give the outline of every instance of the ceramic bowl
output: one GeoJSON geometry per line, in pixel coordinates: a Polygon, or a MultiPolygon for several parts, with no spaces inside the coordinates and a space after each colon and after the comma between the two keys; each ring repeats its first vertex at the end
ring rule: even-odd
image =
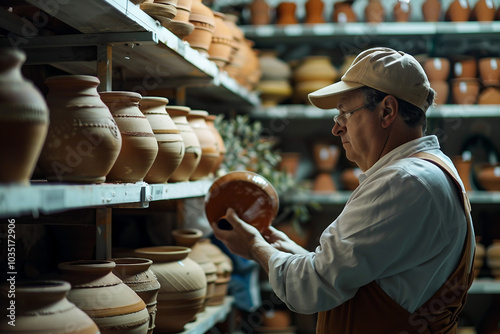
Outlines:
{"type": "Polygon", "coordinates": [[[220,228],[230,229],[230,225],[225,219],[225,214],[228,207],[234,209],[239,217],[244,221],[254,226],[260,231],[270,226],[278,211],[279,205],[279,199],[276,191],[269,181],[260,175],[249,171],[234,171],[226,174],[216,179],[210,188],[205,198],[205,211],[209,222],[218,222],[220,228]]]}

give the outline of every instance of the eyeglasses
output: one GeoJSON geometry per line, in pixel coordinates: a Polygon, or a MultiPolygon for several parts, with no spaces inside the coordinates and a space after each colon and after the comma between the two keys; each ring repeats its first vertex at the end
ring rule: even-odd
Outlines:
{"type": "Polygon", "coordinates": [[[333,117],[334,122],[338,124],[338,125],[342,127],[345,126],[346,123],[349,117],[355,112],[365,108],[371,105],[372,104],[366,104],[354,110],[337,115],[333,117]]]}

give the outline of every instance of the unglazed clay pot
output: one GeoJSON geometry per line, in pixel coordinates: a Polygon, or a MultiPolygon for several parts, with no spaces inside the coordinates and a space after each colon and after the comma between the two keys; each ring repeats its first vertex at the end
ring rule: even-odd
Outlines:
{"type": "Polygon", "coordinates": [[[488,191],[500,191],[500,165],[496,164],[490,164],[484,163],[478,165],[477,179],[482,188],[488,191]]]}
{"type": "Polygon", "coordinates": [[[448,99],[450,87],[448,81],[444,80],[430,80],[430,84],[433,89],[435,90],[436,94],[434,102],[437,105],[447,104],[446,103],[448,99]]]}
{"type": "Polygon", "coordinates": [[[500,240],[496,239],[486,248],[486,261],[489,268],[493,276],[498,280],[500,279],[500,240]]]}
{"type": "Polygon", "coordinates": [[[189,247],[190,249],[197,242],[202,238],[203,234],[201,230],[193,228],[185,228],[183,229],[176,229],[172,231],[172,235],[174,239],[177,246],[189,247]]]}
{"type": "Polygon", "coordinates": [[[324,4],[322,0],[309,0],[305,3],[306,15],[304,23],[309,24],[318,24],[325,23],[325,20],[323,16],[324,4]]]}
{"type": "Polygon", "coordinates": [[[273,50],[262,50],[259,55],[258,59],[259,61],[259,65],[263,73],[260,80],[289,80],[291,76],[291,69],[289,64],[283,60],[278,57],[277,51],[273,50]]]}
{"type": "Polygon", "coordinates": [[[453,60],[453,74],[455,78],[476,78],[477,74],[477,61],[475,57],[471,56],[455,56],[453,60]]]}
{"type": "Polygon", "coordinates": [[[456,104],[475,104],[478,98],[480,87],[479,79],[475,78],[471,78],[467,79],[452,79],[451,81],[453,102],[456,104]]]}
{"type": "Polygon", "coordinates": [[[317,171],[319,172],[315,178],[313,186],[313,190],[317,192],[329,192],[334,191],[337,189],[334,181],[331,174],[335,168],[338,160],[340,156],[340,149],[335,145],[333,145],[326,143],[319,142],[314,144],[313,149],[313,158],[317,171]]]}
{"type": "Polygon", "coordinates": [[[82,261],[61,262],[58,267],[62,271],[64,279],[71,283],[72,288],[68,295],[68,299],[90,316],[98,326],[101,334],[123,334],[128,333],[132,334],[147,333],[150,317],[143,300],[128,286],[111,272],[116,267],[113,261],[96,260],[82,261]]]}
{"type": "Polygon", "coordinates": [[[156,276],[161,286],[158,295],[156,326],[155,332],[162,333],[173,333],[182,331],[187,322],[194,320],[196,314],[202,308],[206,294],[207,283],[205,274],[201,266],[187,256],[191,250],[187,247],[175,246],[160,246],[158,247],[149,247],[136,249],[135,252],[140,257],[151,259],[153,262],[151,269],[156,276]]]}
{"type": "Polygon", "coordinates": [[[190,34],[194,29],[194,25],[189,22],[191,12],[192,0],[178,0],[176,7],[177,11],[175,16],[172,21],[167,24],[167,28],[179,38],[182,39],[186,36],[190,34]]]}
{"type": "Polygon", "coordinates": [[[500,84],[500,58],[496,57],[486,57],[478,60],[479,70],[479,74],[482,81],[484,85],[496,85],[500,84]]]}
{"type": "Polygon", "coordinates": [[[411,11],[411,5],[409,0],[397,0],[393,8],[393,14],[395,23],[396,22],[408,22],[410,17],[411,11]]]}
{"type": "Polygon", "coordinates": [[[361,170],[358,168],[346,168],[341,174],[341,181],[345,190],[347,190],[354,191],[359,185],[359,175],[361,174],[361,170]]]}
{"type": "Polygon", "coordinates": [[[208,50],[209,58],[212,61],[220,68],[224,68],[225,65],[229,62],[233,44],[233,35],[231,31],[224,21],[224,14],[220,12],[213,12],[214,16],[214,20],[215,26],[213,34],[211,43],[208,50]]]}
{"type": "Polygon", "coordinates": [[[44,98],[38,89],[30,82],[23,78],[21,71],[21,67],[26,58],[25,53],[19,50],[2,48],[0,52],[0,183],[13,183],[28,184],[33,173],[47,134],[49,124],[49,110],[44,98]]]}
{"type": "Polygon", "coordinates": [[[365,8],[364,12],[365,16],[365,21],[369,23],[380,23],[384,21],[385,14],[385,10],[380,0],[369,0],[368,4],[365,8]]]}
{"type": "Polygon", "coordinates": [[[338,76],[338,72],[331,62],[330,58],[328,56],[316,55],[311,56],[307,56],[302,59],[300,63],[293,71],[293,77],[294,81],[298,82],[303,81],[327,81],[332,83],[336,80],[338,76]]]}
{"type": "Polygon", "coordinates": [[[132,92],[101,92],[100,95],[102,100],[108,107],[120,130],[122,138],[122,147],[117,159],[112,168],[105,178],[109,181],[128,182],[134,183],[142,181],[156,159],[158,152],[158,144],[150,124],[139,108],[139,103],[142,98],[140,94],[132,92]]]}
{"type": "Polygon", "coordinates": [[[215,122],[216,116],[214,115],[209,115],[206,117],[206,121],[207,125],[214,136],[216,140],[217,150],[219,152],[219,156],[216,161],[212,170],[212,173],[215,175],[219,169],[224,159],[225,155],[227,151],[222,137],[215,125],[214,120],[215,122]]]}
{"type": "Polygon", "coordinates": [[[472,162],[470,158],[469,158],[465,155],[457,155],[452,158],[452,160],[463,183],[465,190],[468,191],[472,190],[471,183],[471,175],[470,177],[471,172],[472,162]]]}
{"type": "Polygon", "coordinates": [[[61,76],[49,77],[45,82],[49,88],[49,92],[46,98],[50,113],[50,124],[47,136],[38,164],[42,172],[49,181],[84,183],[102,183],[114,164],[120,152],[122,139],[119,129],[108,108],[101,99],[97,91],[97,87],[100,82],[97,77],[82,75],[65,75],[61,76]]]}
{"type": "Polygon", "coordinates": [[[203,4],[201,0],[193,0],[191,7],[190,21],[194,26],[194,30],[188,35],[184,37],[184,40],[188,42],[192,48],[196,49],[202,53],[207,54],[211,43],[215,27],[215,22],[214,15],[211,9],[203,4]]]}
{"type": "Polygon", "coordinates": [[[154,274],[150,269],[153,262],[150,259],[129,257],[131,258],[114,258],[113,261],[116,265],[112,272],[128,286],[137,293],[137,295],[145,302],[150,318],[149,317],[148,334],[152,334],[154,330],[157,308],[157,296],[160,288],[160,284],[154,274]]]}
{"type": "Polygon", "coordinates": [[[471,11],[467,0],[453,0],[455,1],[451,2],[445,14],[445,18],[447,21],[460,22],[464,22],[469,20],[470,12],[471,11]]]}
{"type": "Polygon", "coordinates": [[[276,8],[277,14],[277,20],[276,24],[281,25],[283,25],[298,24],[298,20],[297,20],[295,12],[297,7],[296,3],[287,1],[281,1],[276,8]]]}
{"type": "Polygon", "coordinates": [[[250,16],[250,21],[252,25],[265,25],[269,24],[271,20],[270,7],[266,0],[254,0],[249,4],[250,16]]]}
{"type": "Polygon", "coordinates": [[[442,8],[440,0],[426,0],[422,5],[422,13],[425,21],[428,22],[437,22],[440,20],[442,8]]]}
{"type": "Polygon", "coordinates": [[[21,281],[15,282],[15,298],[9,297],[9,285],[4,285],[1,291],[2,299],[15,301],[14,308],[15,327],[9,324],[10,314],[8,307],[13,307],[10,305],[5,305],[7,308],[7,319],[3,319],[0,323],[0,332],[6,334],[27,334],[31,333],[44,334],[62,333],[73,334],[87,333],[90,334],[98,334],[99,330],[97,326],[91,318],[84,312],[78,308],[66,298],[66,297],[72,286],[67,282],[63,281],[54,281],[41,280],[37,281],[21,281]]]}
{"type": "Polygon", "coordinates": [[[357,22],[357,17],[351,6],[351,2],[347,1],[343,2],[335,2],[332,17],[332,21],[340,23],[357,22]]]}
{"type": "Polygon", "coordinates": [[[492,105],[496,105],[500,104],[500,86],[488,86],[483,89],[479,94],[477,103],[482,105],[485,104],[492,105]]]}
{"type": "Polygon", "coordinates": [[[300,162],[300,153],[298,152],[283,152],[281,153],[280,154],[281,160],[279,164],[279,170],[284,172],[290,176],[295,178],[300,162]]]}
{"type": "Polygon", "coordinates": [[[480,0],[478,1],[477,1],[473,8],[471,12],[471,20],[483,22],[490,22],[494,20],[495,14],[495,6],[492,0],[480,0]]]}
{"type": "Polygon", "coordinates": [[[188,181],[200,162],[202,155],[202,149],[197,135],[196,135],[188,122],[187,117],[191,109],[185,106],[167,106],[167,111],[171,117],[179,131],[185,145],[185,153],[181,162],[170,178],[170,182],[179,182],[188,181]]]}
{"type": "Polygon", "coordinates": [[[168,28],[168,25],[175,16],[176,16],[177,12],[175,5],[171,4],[166,4],[155,1],[147,1],[140,4],[140,9],[142,10],[152,17],[160,22],[162,26],[168,28]]]}
{"type": "Polygon", "coordinates": [[[272,184],[260,175],[249,171],[234,171],[226,174],[216,179],[210,188],[205,198],[205,211],[209,222],[218,222],[221,228],[230,228],[229,224],[225,219],[226,210],[231,207],[242,220],[254,226],[260,231],[262,231],[270,226],[278,211],[279,203],[279,198],[272,184]]]}
{"type": "Polygon", "coordinates": [[[199,164],[190,177],[192,181],[201,179],[209,176],[211,172],[214,168],[217,161],[220,156],[216,139],[214,135],[206,123],[206,118],[208,115],[208,111],[198,110],[191,110],[186,117],[189,124],[198,138],[202,152],[201,158],[199,164]]]}
{"type": "Polygon", "coordinates": [[[168,99],[161,97],[144,97],[140,103],[140,108],[149,122],[152,128],[158,144],[159,149],[158,154],[152,166],[144,178],[145,182],[156,183],[166,183],[177,168],[178,168],[185,154],[185,145],[179,130],[170,116],[165,109],[168,99]]]}
{"type": "Polygon", "coordinates": [[[436,80],[447,80],[450,72],[450,62],[447,58],[439,57],[432,57],[425,60],[423,64],[424,71],[426,72],[429,81],[436,80]]]}
{"type": "Polygon", "coordinates": [[[485,246],[481,242],[481,236],[476,236],[475,239],[476,240],[476,244],[474,256],[474,274],[476,279],[479,275],[482,267],[483,267],[486,254],[486,250],[485,246]]]}

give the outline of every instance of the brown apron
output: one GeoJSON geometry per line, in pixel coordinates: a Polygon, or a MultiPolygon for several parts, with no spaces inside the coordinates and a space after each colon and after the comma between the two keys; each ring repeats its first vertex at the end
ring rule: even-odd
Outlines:
{"type": "Polygon", "coordinates": [[[461,259],[456,269],[438,291],[426,302],[412,314],[402,307],[387,295],[374,281],[360,288],[354,297],[340,305],[328,311],[319,312],[316,331],[317,334],[404,334],[457,333],[458,316],[465,304],[467,292],[473,280],[473,270],[469,268],[471,257],[471,235],[470,204],[466,194],[452,170],[436,156],[422,152],[412,156],[432,162],[448,173],[455,182],[464,209],[467,222],[467,233],[461,259]]]}

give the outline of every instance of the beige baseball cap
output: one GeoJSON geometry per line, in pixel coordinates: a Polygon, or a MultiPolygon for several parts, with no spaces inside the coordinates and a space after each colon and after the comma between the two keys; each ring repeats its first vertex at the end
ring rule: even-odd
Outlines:
{"type": "Polygon", "coordinates": [[[357,56],[350,67],[338,82],[315,91],[308,95],[310,102],[317,107],[323,109],[331,109],[336,108],[341,94],[364,86],[368,86],[406,101],[418,107],[425,112],[429,107],[427,100],[430,89],[430,84],[424,70],[418,61],[412,56],[401,51],[397,51],[387,48],[378,47],[369,49],[364,51],[357,56]]]}

